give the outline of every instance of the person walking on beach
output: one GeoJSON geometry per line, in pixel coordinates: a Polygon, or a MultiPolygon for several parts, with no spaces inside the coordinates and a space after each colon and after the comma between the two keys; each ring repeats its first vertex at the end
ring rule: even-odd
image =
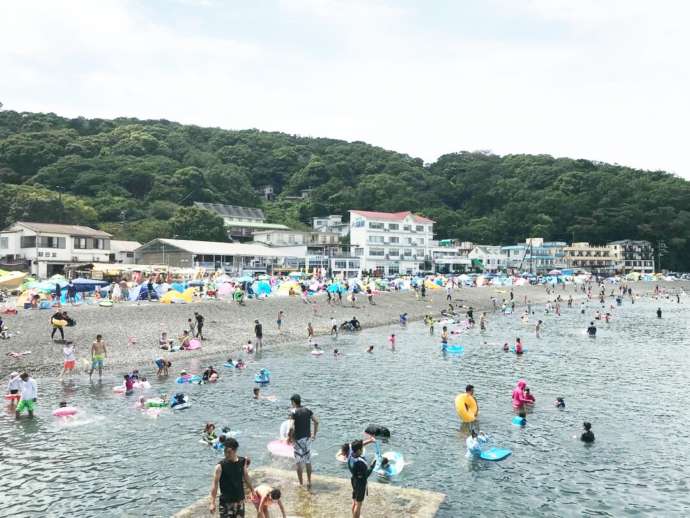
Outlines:
{"type": "Polygon", "coordinates": [[[452,302],[452,281],[449,281],[446,285],[446,301],[450,302],[451,300],[452,302]]]}
{"type": "Polygon", "coordinates": [[[19,386],[20,400],[15,410],[15,418],[19,420],[21,413],[27,409],[29,418],[33,418],[35,407],[37,400],[37,384],[35,380],[30,377],[28,373],[24,372],[20,376],[21,381],[19,386]]]}
{"type": "Polygon", "coordinates": [[[330,333],[333,337],[334,334],[337,338],[338,334],[338,325],[336,319],[333,317],[331,317],[331,329],[330,333]]]}
{"type": "Polygon", "coordinates": [[[217,497],[218,501],[219,514],[221,518],[245,518],[245,496],[244,483],[248,488],[251,496],[254,492],[253,486],[248,471],[249,459],[236,455],[239,447],[237,440],[231,437],[226,437],[224,443],[224,458],[215,467],[211,489],[209,510],[211,514],[215,514],[217,497]],[[218,489],[220,489],[220,497],[218,498],[218,489]]]}
{"type": "Polygon", "coordinates": [[[277,320],[277,324],[278,332],[281,333],[284,314],[283,310],[279,310],[277,320]]]}
{"type": "Polygon", "coordinates": [[[311,341],[314,337],[314,329],[311,322],[309,322],[307,326],[308,341],[312,342],[311,341]]]}
{"type": "Polygon", "coordinates": [[[65,324],[59,324],[56,322],[63,322],[66,320],[64,315],[62,311],[58,310],[55,314],[52,315],[51,320],[51,324],[53,328],[51,334],[51,339],[55,340],[54,338],[56,331],[59,331],[60,335],[62,341],[64,341],[64,332],[63,328],[65,324]]]}
{"type": "Polygon", "coordinates": [[[104,364],[104,360],[107,355],[107,351],[106,344],[102,339],[102,335],[98,334],[95,341],[93,343],[91,349],[91,360],[92,362],[91,369],[89,373],[90,380],[92,377],[92,375],[95,369],[98,368],[99,380],[102,379],[102,371],[104,364]]]}
{"type": "Polygon", "coordinates": [[[76,348],[72,342],[67,342],[63,348],[63,370],[60,376],[61,380],[68,371],[71,375],[73,373],[76,365],[76,348]]]}
{"type": "Polygon", "coordinates": [[[196,322],[196,335],[194,335],[200,339],[200,340],[204,340],[203,333],[204,320],[205,320],[203,316],[197,312],[194,312],[194,314],[196,322]]]}
{"type": "Polygon", "coordinates": [[[254,329],[256,341],[256,348],[257,352],[263,345],[263,335],[262,324],[258,321],[260,320],[256,319],[254,329]]]}
{"type": "Polygon", "coordinates": [[[301,406],[301,398],[299,394],[295,394],[290,398],[292,407],[291,423],[289,435],[294,449],[294,455],[297,475],[300,485],[303,485],[303,466],[306,467],[307,481],[307,489],[311,489],[311,443],[315,440],[319,425],[319,421],[310,409],[301,406]],[[313,422],[313,432],[310,430],[313,422]]]}

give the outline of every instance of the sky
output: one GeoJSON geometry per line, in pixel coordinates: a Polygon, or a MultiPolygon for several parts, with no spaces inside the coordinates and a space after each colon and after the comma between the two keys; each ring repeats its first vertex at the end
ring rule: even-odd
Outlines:
{"type": "Polygon", "coordinates": [[[243,2],[226,0],[80,0],[62,1],[6,0],[0,3],[0,100],[6,110],[51,112],[70,117],[140,117],[235,129],[250,128],[366,142],[434,162],[440,155],[465,150],[485,150],[500,154],[529,153],[590,159],[652,170],[666,170],[690,179],[690,155],[685,148],[690,111],[689,3],[681,1],[599,0],[256,0],[243,2]]]}

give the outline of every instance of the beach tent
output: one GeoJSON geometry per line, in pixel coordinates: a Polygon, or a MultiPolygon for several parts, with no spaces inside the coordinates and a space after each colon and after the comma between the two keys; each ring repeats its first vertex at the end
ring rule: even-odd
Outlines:
{"type": "Polygon", "coordinates": [[[430,280],[426,280],[425,282],[424,280],[424,286],[428,289],[439,289],[442,287],[430,280]]]}
{"type": "Polygon", "coordinates": [[[233,285],[227,282],[223,282],[223,283],[219,285],[217,289],[217,293],[221,296],[224,296],[232,293],[234,289],[233,285]]]}
{"type": "Polygon", "coordinates": [[[270,283],[265,280],[261,280],[256,282],[253,288],[254,292],[259,296],[266,296],[270,295],[272,290],[270,283]]]}
{"type": "Polygon", "coordinates": [[[296,294],[300,294],[302,290],[300,284],[294,281],[285,281],[279,286],[278,290],[278,294],[283,295],[288,295],[291,288],[296,294]]]}
{"type": "Polygon", "coordinates": [[[89,279],[83,278],[77,278],[72,280],[72,284],[77,292],[89,292],[108,285],[108,282],[100,280],[89,279]]]}
{"type": "Polygon", "coordinates": [[[173,282],[170,286],[170,291],[175,291],[181,293],[185,291],[186,287],[184,283],[180,282],[173,282]]]}

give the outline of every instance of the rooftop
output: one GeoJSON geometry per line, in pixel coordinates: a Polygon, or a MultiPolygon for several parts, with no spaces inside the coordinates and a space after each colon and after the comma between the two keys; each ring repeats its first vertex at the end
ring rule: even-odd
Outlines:
{"type": "Polygon", "coordinates": [[[392,213],[372,211],[350,210],[350,214],[356,214],[366,218],[390,221],[403,221],[410,216],[415,223],[433,223],[435,221],[413,213],[409,211],[398,212],[392,213]]]}
{"type": "Polygon", "coordinates": [[[265,218],[263,211],[258,208],[243,207],[239,206],[211,203],[196,202],[193,204],[197,207],[214,212],[225,218],[242,218],[255,219],[263,221],[265,218]]]}
{"type": "Polygon", "coordinates": [[[111,247],[111,251],[120,252],[134,252],[137,248],[141,247],[141,243],[137,241],[112,240],[110,242],[111,247]]]}
{"type": "Polygon", "coordinates": [[[233,243],[168,239],[159,238],[149,242],[138,249],[138,252],[146,251],[147,248],[153,248],[159,243],[172,247],[197,255],[214,255],[233,256],[256,257],[303,257],[306,252],[306,246],[278,247],[271,247],[255,243],[233,243]]]}
{"type": "Polygon", "coordinates": [[[44,233],[67,234],[71,236],[97,237],[108,238],[112,237],[110,234],[103,231],[84,226],[47,223],[31,222],[17,221],[14,225],[10,226],[6,231],[16,230],[16,226],[21,226],[37,233],[44,233]]]}

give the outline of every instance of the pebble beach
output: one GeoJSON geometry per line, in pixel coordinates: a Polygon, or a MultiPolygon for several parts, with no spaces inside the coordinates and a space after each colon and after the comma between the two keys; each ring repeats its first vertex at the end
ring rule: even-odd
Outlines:
{"type": "MultiPolygon", "coordinates": [[[[242,345],[254,339],[254,320],[258,319],[263,325],[265,351],[289,342],[307,341],[307,323],[312,323],[317,337],[329,334],[331,317],[339,323],[356,316],[364,329],[396,323],[401,313],[408,313],[409,321],[420,320],[427,314],[432,314],[438,321],[441,310],[448,308],[445,290],[428,290],[425,300],[417,300],[414,291],[376,293],[373,305],[369,304],[365,295],[359,294],[354,308],[344,297],[342,304],[327,305],[326,295],[316,295],[308,305],[297,297],[271,297],[261,300],[248,300],[243,307],[229,300],[202,300],[188,304],[163,304],[156,302],[125,302],[102,308],[96,304],[64,305],[63,309],[77,322],[77,326],[65,328],[65,339],[77,345],[78,368],[82,373],[90,357],[90,347],[97,334],[102,334],[109,348],[104,371],[118,373],[137,368],[146,372],[155,368],[152,361],[161,356],[173,362],[172,372],[176,372],[174,364],[192,359],[201,360],[241,355],[242,345]],[[195,311],[205,316],[204,339],[200,350],[169,353],[158,348],[158,339],[161,331],[167,331],[170,338],[175,338],[181,334],[195,311]],[[280,310],[284,311],[282,331],[278,332],[276,321],[280,310]]],[[[0,341],[0,353],[3,359],[0,376],[6,377],[10,372],[27,370],[36,376],[58,375],[62,369],[62,343],[50,339],[52,310],[20,310],[17,315],[3,316],[12,338],[0,341]],[[31,353],[20,358],[12,358],[7,355],[10,351],[31,353]]],[[[491,297],[509,300],[510,288],[454,288],[451,300],[456,309],[464,312],[470,306],[474,308],[476,320],[480,311],[492,311],[491,297]]],[[[564,290],[560,287],[549,296],[543,286],[521,286],[513,288],[517,312],[523,310],[525,296],[535,305],[552,300],[559,294],[566,299],[571,294],[576,301],[585,296],[572,285],[564,290]]],[[[653,291],[654,285],[637,285],[636,291],[653,291]]]]}

